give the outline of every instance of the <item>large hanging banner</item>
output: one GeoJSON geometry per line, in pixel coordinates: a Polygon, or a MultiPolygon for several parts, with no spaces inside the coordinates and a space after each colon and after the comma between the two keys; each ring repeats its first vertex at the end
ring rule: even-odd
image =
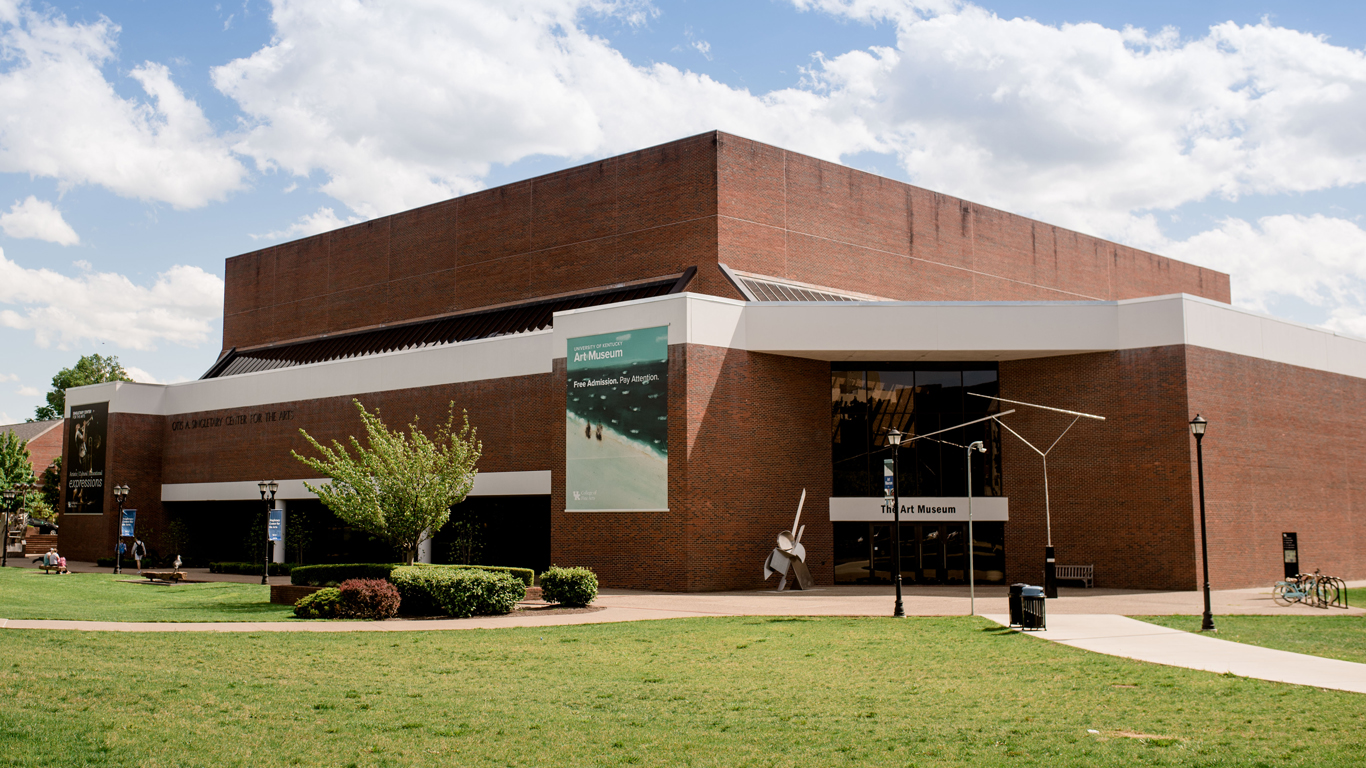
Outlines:
{"type": "Polygon", "coordinates": [[[668,354],[668,327],[660,327],[569,339],[567,354],[566,446],[566,511],[666,511],[668,506],[667,462],[668,354]]]}
{"type": "Polygon", "coordinates": [[[66,460],[67,480],[65,513],[70,514],[103,514],[105,461],[108,413],[108,402],[71,407],[66,426],[68,431],[67,442],[69,454],[66,460]]]}

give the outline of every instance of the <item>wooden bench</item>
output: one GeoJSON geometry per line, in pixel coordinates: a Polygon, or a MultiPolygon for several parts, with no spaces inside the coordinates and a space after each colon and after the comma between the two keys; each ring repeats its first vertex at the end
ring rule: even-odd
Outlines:
{"type": "Polygon", "coordinates": [[[53,572],[58,572],[59,574],[61,570],[61,566],[57,565],[39,564],[38,567],[46,573],[49,574],[53,572]]]}
{"type": "Polygon", "coordinates": [[[185,579],[186,574],[178,571],[168,572],[162,572],[144,571],[140,574],[151,581],[179,582],[185,579]]]}
{"type": "Polygon", "coordinates": [[[1082,581],[1086,588],[1093,588],[1093,565],[1057,565],[1055,576],[1057,580],[1069,580],[1082,581]]]}

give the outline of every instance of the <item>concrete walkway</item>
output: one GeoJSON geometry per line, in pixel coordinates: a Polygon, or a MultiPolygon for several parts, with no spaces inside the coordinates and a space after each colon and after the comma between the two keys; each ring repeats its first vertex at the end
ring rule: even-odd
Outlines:
{"type": "MultiPolygon", "coordinates": [[[[1047,630],[1024,632],[1029,636],[1099,653],[1166,665],[1272,681],[1362,693],[1366,693],[1366,664],[1323,658],[1218,639],[1214,637],[1172,629],[1117,615],[1054,614],[1050,610],[1047,630]]],[[[984,616],[1008,627],[1008,614],[984,616]]]]}

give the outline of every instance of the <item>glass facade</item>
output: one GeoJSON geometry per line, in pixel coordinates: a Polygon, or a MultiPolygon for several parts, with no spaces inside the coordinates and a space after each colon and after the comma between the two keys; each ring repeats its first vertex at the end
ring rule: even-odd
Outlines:
{"type": "MultiPolygon", "coordinates": [[[[909,439],[1001,412],[1000,403],[967,394],[998,395],[998,372],[996,363],[883,363],[853,365],[840,363],[832,367],[832,451],[834,496],[841,497],[883,497],[883,460],[892,457],[884,434],[893,427],[907,435],[900,450],[897,486],[901,497],[958,497],[967,496],[967,445],[981,439],[988,452],[974,456],[972,496],[1003,497],[1001,462],[1001,428],[992,420],[917,440],[909,439]]],[[[967,523],[902,522],[900,571],[904,582],[926,584],[967,584],[968,554],[967,523]]],[[[892,522],[834,522],[836,583],[888,583],[894,570],[892,522]]],[[[1004,522],[975,522],[973,547],[976,583],[1004,583],[1004,522]]]]}
{"type": "MultiPolygon", "coordinates": [[[[903,582],[909,584],[967,584],[967,523],[901,523],[901,570],[903,582]]],[[[890,583],[895,560],[892,523],[837,522],[833,524],[835,536],[835,583],[855,584],[890,583]]],[[[973,522],[974,546],[973,564],[976,584],[1001,584],[1005,583],[1004,522],[973,522]]]]}
{"type": "Polygon", "coordinates": [[[1001,411],[996,401],[966,395],[970,392],[991,396],[999,394],[996,363],[890,364],[838,367],[832,370],[832,449],[834,497],[882,497],[884,459],[891,457],[884,434],[893,427],[909,436],[900,451],[898,487],[902,497],[953,497],[966,495],[966,445],[981,439],[988,451],[974,459],[973,496],[1001,496],[1000,427],[993,420],[911,442],[910,437],[930,433],[1001,411]]]}

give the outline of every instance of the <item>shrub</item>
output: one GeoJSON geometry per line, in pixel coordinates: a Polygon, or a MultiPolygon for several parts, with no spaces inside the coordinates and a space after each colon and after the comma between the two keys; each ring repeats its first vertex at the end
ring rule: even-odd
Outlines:
{"type": "Polygon", "coordinates": [[[314,586],[337,584],[352,579],[387,579],[392,570],[402,566],[395,564],[363,564],[340,564],[295,566],[290,573],[292,584],[314,586]]]}
{"type": "Polygon", "coordinates": [[[325,588],[299,599],[295,604],[294,611],[296,617],[303,618],[334,618],[338,616],[341,603],[341,590],[336,588],[325,588]]]}
{"type": "Polygon", "coordinates": [[[438,565],[415,563],[415,567],[439,568],[448,569],[467,569],[501,573],[507,573],[522,581],[524,585],[528,587],[533,586],[535,575],[534,570],[527,568],[458,564],[438,565]]]}
{"type": "Polygon", "coordinates": [[[455,617],[505,614],[511,611],[519,601],[525,598],[526,588],[522,581],[506,572],[424,566],[396,568],[390,577],[402,598],[401,606],[406,614],[415,615],[442,614],[455,617]]]}
{"type": "MultiPolygon", "coordinates": [[[[209,562],[209,573],[222,574],[253,575],[262,575],[264,565],[260,562],[209,562]]],[[[292,568],[291,564],[285,563],[271,563],[269,572],[273,575],[284,575],[291,574],[292,568]]]]}
{"type": "Polygon", "coordinates": [[[340,600],[338,615],[345,618],[353,618],[377,620],[392,618],[397,615],[400,605],[400,594],[394,585],[383,579],[349,579],[339,586],[340,600]]]}
{"type": "Polygon", "coordinates": [[[598,590],[596,575],[590,570],[585,568],[562,568],[553,566],[541,575],[540,582],[542,590],[542,598],[547,602],[558,603],[562,605],[579,607],[588,605],[596,598],[598,590]]]}

